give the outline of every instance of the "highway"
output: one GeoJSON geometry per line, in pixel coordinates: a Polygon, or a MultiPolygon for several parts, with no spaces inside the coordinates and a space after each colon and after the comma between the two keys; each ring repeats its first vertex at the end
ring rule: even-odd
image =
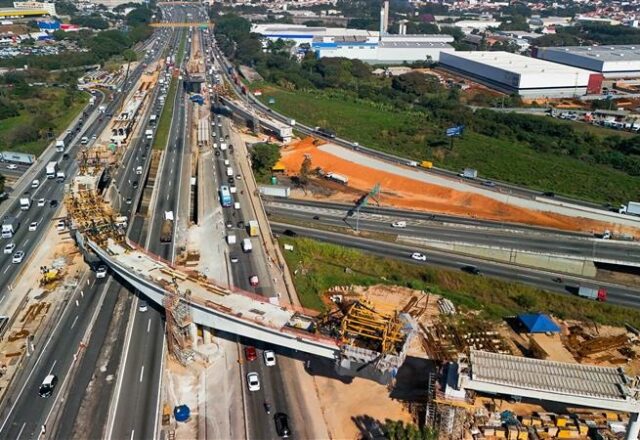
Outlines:
{"type": "Polygon", "coordinates": [[[303,205],[286,201],[272,201],[267,204],[269,212],[273,215],[290,219],[298,223],[307,222],[314,224],[350,228],[365,231],[422,238],[451,243],[466,243],[497,248],[514,249],[542,253],[546,255],[557,254],[601,261],[610,260],[640,266],[640,246],[636,243],[590,238],[566,234],[556,234],[550,231],[545,232],[526,229],[485,227],[483,222],[477,222],[473,228],[469,222],[462,225],[456,225],[438,217],[433,219],[409,217],[397,211],[392,215],[373,213],[374,208],[360,214],[359,221],[353,216],[345,219],[347,209],[324,208],[322,203],[307,203],[303,205]],[[394,222],[403,220],[407,223],[407,228],[395,228],[390,225],[394,222]]]}
{"type": "Polygon", "coordinates": [[[527,268],[495,262],[433,250],[425,251],[412,246],[357,237],[350,235],[318,230],[307,227],[296,226],[275,222],[271,224],[273,232],[281,235],[287,230],[292,231],[299,236],[311,238],[324,242],[353,248],[384,257],[395,258],[413,263],[458,270],[466,266],[473,266],[479,269],[481,276],[489,276],[530,285],[548,291],[567,294],[575,294],[579,285],[592,287],[599,286],[606,287],[608,292],[608,303],[637,308],[640,308],[640,290],[629,287],[610,283],[600,282],[585,278],[562,275],[562,283],[553,281],[557,276],[555,272],[527,268]],[[416,262],[411,257],[411,253],[419,251],[426,255],[426,262],[416,262]]]}
{"type": "MultiPolygon", "coordinates": [[[[53,410],[62,404],[61,396],[79,385],[76,381],[80,377],[69,374],[74,360],[74,355],[81,350],[80,342],[84,340],[87,330],[93,328],[97,329],[108,324],[120,286],[109,278],[97,281],[91,273],[88,287],[83,279],[78,288],[68,300],[67,306],[40,347],[37,347],[33,356],[15,379],[18,385],[17,392],[7,403],[7,411],[0,426],[0,438],[10,438],[15,440],[36,438],[53,410]],[[38,395],[38,388],[47,374],[55,374],[59,381],[53,395],[49,398],[43,398],[38,395]]],[[[90,351],[100,348],[91,346],[90,351]]]]}

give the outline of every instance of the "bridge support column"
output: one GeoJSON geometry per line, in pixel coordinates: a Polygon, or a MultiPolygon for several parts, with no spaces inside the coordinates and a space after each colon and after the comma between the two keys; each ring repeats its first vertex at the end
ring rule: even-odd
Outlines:
{"type": "Polygon", "coordinates": [[[212,342],[212,332],[213,330],[211,328],[203,326],[202,328],[203,332],[203,340],[204,344],[211,344],[212,342]]]}
{"type": "Polygon", "coordinates": [[[195,349],[198,345],[198,330],[197,325],[196,323],[193,323],[189,324],[189,332],[192,343],[193,348],[195,349]]]}
{"type": "Polygon", "coordinates": [[[637,440],[639,436],[640,432],[640,426],[639,413],[631,413],[630,418],[627,429],[626,436],[626,440],[637,440]]]}

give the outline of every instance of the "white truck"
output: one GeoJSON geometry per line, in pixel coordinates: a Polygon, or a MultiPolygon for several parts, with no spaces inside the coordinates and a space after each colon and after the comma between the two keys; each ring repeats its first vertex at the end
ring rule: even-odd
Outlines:
{"type": "Polygon", "coordinates": [[[31,199],[28,197],[21,197],[19,200],[20,205],[20,209],[24,211],[29,210],[31,205],[31,199]]]}
{"type": "Polygon", "coordinates": [[[478,175],[478,173],[476,169],[470,168],[465,168],[459,176],[465,178],[472,179],[476,179],[478,175]]]}
{"type": "Polygon", "coordinates": [[[65,143],[64,140],[57,140],[55,145],[56,149],[56,152],[64,152],[65,147],[65,143]]]}
{"type": "Polygon", "coordinates": [[[233,174],[233,169],[231,167],[227,167],[226,169],[226,173],[227,177],[231,177],[235,174],[233,174]]]}
{"type": "Polygon", "coordinates": [[[249,238],[245,238],[242,242],[242,248],[243,252],[248,253],[252,251],[252,244],[250,239],[249,238]]]}
{"type": "Polygon", "coordinates": [[[1,231],[1,238],[12,238],[16,232],[20,225],[19,220],[15,217],[6,217],[3,221],[1,231]]]}
{"type": "Polygon", "coordinates": [[[50,161],[46,166],[46,173],[47,179],[52,179],[56,177],[57,167],[57,162],[55,161],[50,161]]]}
{"type": "Polygon", "coordinates": [[[621,205],[619,211],[619,213],[624,214],[640,216],[640,202],[635,202],[631,201],[626,205],[621,205]]]}

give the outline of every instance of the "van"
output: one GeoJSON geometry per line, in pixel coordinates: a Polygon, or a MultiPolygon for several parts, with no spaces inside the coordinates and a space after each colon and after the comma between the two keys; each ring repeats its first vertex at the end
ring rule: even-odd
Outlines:
{"type": "Polygon", "coordinates": [[[227,167],[226,169],[226,173],[227,177],[233,177],[234,173],[233,174],[233,169],[231,167],[227,167]]]}
{"type": "Polygon", "coordinates": [[[227,168],[230,164],[230,163],[228,159],[226,159],[224,160],[224,164],[227,168]]]}

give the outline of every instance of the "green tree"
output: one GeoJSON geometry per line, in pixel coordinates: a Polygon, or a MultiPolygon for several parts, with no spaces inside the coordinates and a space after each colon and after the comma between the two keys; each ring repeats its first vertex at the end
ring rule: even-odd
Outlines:
{"type": "Polygon", "coordinates": [[[307,185],[309,181],[309,177],[311,173],[312,167],[312,161],[310,155],[305,155],[298,174],[299,183],[303,186],[307,185]]]}
{"type": "Polygon", "coordinates": [[[280,158],[280,150],[278,145],[269,143],[258,143],[253,146],[251,150],[252,169],[253,169],[256,175],[256,179],[263,182],[271,173],[272,168],[280,158]]]}

